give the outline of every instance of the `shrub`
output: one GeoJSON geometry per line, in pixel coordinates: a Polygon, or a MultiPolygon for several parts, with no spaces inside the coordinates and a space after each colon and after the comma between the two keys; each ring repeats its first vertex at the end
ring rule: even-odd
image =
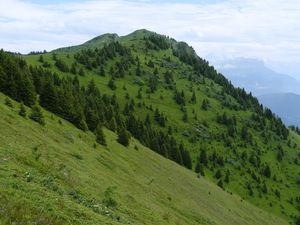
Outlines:
{"type": "Polygon", "coordinates": [[[45,125],[45,122],[44,117],[42,113],[41,107],[37,105],[35,105],[32,107],[32,111],[30,115],[30,119],[31,119],[41,124],[41,125],[45,125]]]}
{"type": "Polygon", "coordinates": [[[13,107],[12,100],[11,102],[10,98],[6,97],[5,100],[5,105],[10,106],[8,107],[13,107]]]}
{"type": "Polygon", "coordinates": [[[19,114],[20,116],[25,117],[26,117],[26,109],[23,103],[20,104],[19,114]]]}

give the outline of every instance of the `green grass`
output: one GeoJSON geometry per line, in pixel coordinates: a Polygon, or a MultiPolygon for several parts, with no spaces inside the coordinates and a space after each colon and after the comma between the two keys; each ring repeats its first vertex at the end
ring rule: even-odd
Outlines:
{"type": "MultiPolygon", "coordinates": [[[[223,173],[230,170],[230,182],[225,185],[225,189],[238,195],[262,209],[281,217],[290,222],[294,222],[294,216],[299,214],[295,201],[291,205],[290,201],[299,195],[299,186],[296,182],[300,175],[300,169],[299,164],[295,164],[294,160],[299,157],[300,152],[299,148],[300,144],[299,136],[291,132],[289,138],[295,147],[289,146],[287,140],[280,139],[271,129],[268,123],[265,128],[268,140],[266,144],[260,130],[256,130],[255,126],[249,129],[252,135],[255,145],[245,145],[239,134],[231,139],[233,147],[226,146],[221,136],[228,131],[226,127],[216,122],[217,115],[225,112],[229,115],[235,115],[238,121],[237,129],[240,134],[243,125],[250,121],[253,111],[247,110],[232,110],[222,104],[220,97],[223,88],[205,77],[205,84],[191,83],[186,77],[194,72],[191,67],[179,61],[172,53],[171,49],[156,51],[150,50],[145,51],[142,38],[145,33],[141,30],[130,35],[118,38],[121,43],[131,48],[134,55],[139,57],[144,71],[152,74],[154,69],[144,65],[150,58],[159,70],[159,81],[158,90],[154,93],[148,94],[146,76],[138,77],[134,76],[135,67],[133,65],[123,78],[119,78],[115,81],[117,88],[114,92],[108,88],[107,84],[110,79],[109,70],[110,66],[115,64],[118,58],[108,61],[105,67],[106,77],[97,76],[96,70],[91,71],[85,70],[85,76],[79,78],[81,85],[86,86],[92,78],[102,94],[115,94],[122,108],[127,101],[125,97],[127,93],[136,103],[140,102],[155,109],[157,108],[167,116],[168,120],[165,128],[160,128],[156,123],[155,127],[166,131],[169,125],[174,129],[174,136],[178,142],[182,141],[191,154],[195,166],[199,152],[200,146],[204,146],[209,155],[214,151],[223,156],[226,163],[224,167],[210,165],[205,170],[207,180],[216,182],[214,175],[217,169],[221,169],[223,173]],[[187,102],[186,107],[188,114],[188,123],[182,121],[183,113],[173,99],[173,91],[163,88],[163,73],[168,70],[172,71],[177,89],[185,91],[187,102]],[[240,156],[245,150],[248,154],[261,152],[261,163],[267,162],[271,167],[273,176],[269,179],[262,176],[260,170],[251,165],[248,160],[242,161],[240,156]],[[284,149],[285,153],[283,161],[279,163],[276,158],[276,149],[280,143],[284,149]],[[206,111],[201,109],[202,100],[207,98],[210,102],[210,108],[206,111]],[[197,104],[188,103],[192,95],[192,88],[196,92],[197,104]],[[166,57],[170,57],[173,66],[160,66],[166,57]],[[268,185],[268,194],[262,194],[260,190],[263,181],[268,185]],[[205,123],[209,125],[206,129],[196,132],[197,126],[205,123]],[[251,197],[246,186],[249,182],[255,191],[251,197]],[[140,86],[133,82],[137,79],[144,80],[144,85],[140,86]],[[142,100],[136,98],[137,92],[142,87],[142,100]],[[260,182],[255,181],[251,175],[252,171],[259,177],[260,182]],[[190,141],[190,136],[199,135],[194,143],[190,141]],[[280,190],[281,194],[279,199],[275,194],[275,190],[280,190]],[[198,120],[194,120],[192,111],[196,112],[198,120]],[[191,135],[187,137],[182,134],[187,130],[191,135]],[[232,153],[235,146],[237,154],[232,153]],[[275,173],[277,180],[273,179],[275,173]]],[[[62,51],[57,51],[57,57],[63,59],[70,67],[74,60],[74,52],[78,51],[84,47],[101,47],[104,39],[100,38],[66,52],[62,51]]],[[[135,105],[135,114],[143,120],[148,113],[153,121],[153,112],[145,107],[139,108],[135,105]]],[[[51,53],[43,55],[44,59],[53,65],[50,69],[62,77],[67,76],[74,76],[69,73],[61,73],[54,65],[51,53]]],[[[23,57],[30,65],[42,65],[38,61],[39,55],[32,55],[23,57]]],[[[79,157],[84,159],[77,159],[82,163],[85,159],[85,154],[74,154],[73,158],[79,157]]],[[[227,100],[233,104],[239,104],[231,96],[225,95],[227,100]]],[[[79,64],[78,68],[85,66],[79,64]]]]}
{"type": "Polygon", "coordinates": [[[4,104],[5,96],[0,93],[0,224],[181,224],[207,224],[230,225],[255,224],[259,225],[278,224],[288,224],[286,222],[246,202],[234,194],[229,194],[204,178],[197,178],[196,174],[188,170],[142,146],[138,141],[132,139],[129,148],[125,148],[116,142],[116,135],[106,129],[107,148],[99,145],[94,146],[95,138],[93,134],[80,131],[67,122],[44,110],[46,125],[42,126],[32,120],[18,116],[18,103],[13,102],[14,108],[10,108],[4,104]]]}

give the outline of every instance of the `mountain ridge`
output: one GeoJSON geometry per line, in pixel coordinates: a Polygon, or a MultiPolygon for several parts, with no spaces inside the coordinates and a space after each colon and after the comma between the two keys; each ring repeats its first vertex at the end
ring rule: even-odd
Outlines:
{"type": "MultiPolygon", "coordinates": [[[[25,76],[22,71],[27,72],[29,82],[33,82],[32,91],[40,94],[39,103],[46,109],[59,115],[72,123],[80,129],[93,131],[96,135],[100,135],[97,124],[118,132],[125,140],[128,132],[143,144],[159,154],[201,174],[225,190],[235,193],[264,210],[274,213],[292,223],[296,221],[298,199],[297,195],[299,170],[299,159],[298,136],[286,128],[280,119],[275,116],[271,110],[262,107],[256,98],[239,88],[235,88],[229,81],[205,60],[196,55],[193,49],[185,43],[177,42],[165,36],[152,34],[147,37],[128,39],[122,42],[113,42],[101,48],[95,48],[72,53],[56,52],[39,55],[22,56],[15,64],[17,68],[23,65],[24,69],[17,70],[10,76],[16,76],[15,81],[25,76]]],[[[0,88],[15,99],[31,105],[33,101],[28,102],[18,87],[26,81],[22,80],[16,83],[16,94],[0,84],[0,88]]],[[[15,84],[10,78],[4,75],[8,85],[15,84]]],[[[3,63],[2,70],[6,70],[7,63],[3,63]]],[[[3,74],[0,67],[0,79],[3,74]]]]}

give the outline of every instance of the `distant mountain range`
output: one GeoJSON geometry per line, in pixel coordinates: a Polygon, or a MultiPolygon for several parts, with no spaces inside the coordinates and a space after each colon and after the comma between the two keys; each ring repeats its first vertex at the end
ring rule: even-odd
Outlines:
{"type": "Polygon", "coordinates": [[[300,82],[294,78],[290,76],[276,72],[266,67],[262,61],[255,59],[237,58],[237,59],[217,61],[213,62],[218,70],[222,73],[236,86],[244,88],[258,98],[260,102],[270,109],[279,116],[280,116],[287,125],[295,125],[300,126],[300,82]]]}
{"type": "Polygon", "coordinates": [[[274,94],[270,94],[262,95],[258,97],[260,102],[271,109],[275,113],[280,116],[285,123],[289,125],[295,125],[300,126],[300,95],[299,95],[292,93],[276,93],[274,94]]]}
{"type": "Polygon", "coordinates": [[[235,86],[242,87],[256,96],[273,93],[293,93],[300,94],[300,82],[294,78],[290,76],[283,74],[278,73],[266,67],[263,61],[255,59],[238,58],[233,60],[215,61],[214,64],[218,70],[226,76],[235,86]]]}

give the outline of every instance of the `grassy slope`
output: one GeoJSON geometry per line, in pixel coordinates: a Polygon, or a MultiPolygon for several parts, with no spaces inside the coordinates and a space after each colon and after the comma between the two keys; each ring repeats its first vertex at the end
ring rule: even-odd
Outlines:
{"type": "MultiPolygon", "coordinates": [[[[300,171],[299,165],[295,165],[293,161],[299,153],[299,146],[295,149],[288,146],[286,141],[282,142],[271,131],[268,134],[269,143],[265,144],[261,134],[253,129],[250,129],[257,147],[247,146],[243,146],[242,141],[238,138],[232,140],[240,155],[243,151],[254,152],[260,150],[263,152],[262,159],[271,165],[272,171],[272,175],[276,174],[278,180],[260,178],[265,181],[268,187],[268,194],[262,195],[255,187],[259,185],[254,181],[249,172],[248,168],[250,168],[250,172],[254,170],[259,177],[260,175],[249,163],[245,164],[241,159],[236,159],[231,152],[232,150],[220,142],[215,140],[205,141],[205,136],[219,136],[226,131],[226,127],[215,122],[217,113],[221,114],[225,111],[230,115],[236,115],[239,122],[237,128],[240,131],[243,124],[250,119],[252,113],[248,111],[234,111],[222,106],[217,94],[221,89],[218,85],[206,78],[206,84],[193,84],[192,90],[195,90],[197,97],[197,103],[193,105],[188,103],[186,107],[189,119],[188,123],[183,123],[182,118],[183,114],[180,110],[178,105],[174,103],[173,96],[173,91],[164,89],[161,84],[155,93],[151,94],[146,93],[147,85],[142,86],[142,93],[143,99],[139,100],[135,97],[140,87],[134,83],[136,77],[126,75],[124,78],[116,80],[117,89],[115,92],[111,90],[106,86],[111,76],[101,77],[93,71],[85,70],[87,74],[83,77],[79,77],[81,83],[85,85],[93,78],[102,93],[116,94],[121,104],[125,102],[124,96],[128,93],[137,102],[142,101],[148,106],[152,105],[154,110],[156,107],[168,117],[167,126],[171,125],[173,129],[177,128],[178,132],[174,134],[178,140],[182,140],[192,154],[194,164],[199,154],[200,145],[204,144],[210,154],[214,150],[225,156],[225,160],[234,161],[234,163],[227,163],[225,168],[221,168],[224,174],[226,170],[230,170],[230,183],[225,185],[226,189],[234,192],[258,206],[264,209],[281,216],[292,222],[294,217],[298,212],[296,208],[288,202],[291,198],[295,198],[299,192],[299,187],[296,183],[296,177],[299,177],[300,171]],[[209,124],[209,128],[200,132],[200,140],[195,143],[190,143],[187,138],[181,134],[186,130],[194,134],[196,125],[205,121],[209,124]],[[285,152],[285,156],[283,162],[279,163],[276,159],[276,149],[279,144],[283,145],[285,152]],[[209,99],[211,106],[208,111],[201,110],[201,103],[204,98],[209,99]],[[249,196],[246,186],[248,182],[252,185],[254,192],[254,196],[249,196]],[[279,190],[282,193],[279,199],[275,194],[275,190],[279,190]],[[197,113],[198,120],[194,120],[193,110],[197,113]],[[122,89],[126,85],[126,90],[122,89]]],[[[160,78],[163,81],[162,74],[169,69],[173,72],[176,81],[176,85],[179,90],[185,90],[187,101],[191,96],[191,84],[187,79],[183,79],[191,72],[191,68],[181,62],[173,56],[171,50],[161,51],[152,51],[144,52],[142,43],[138,40],[140,33],[136,33],[132,36],[126,36],[122,39],[118,39],[126,45],[131,46],[133,42],[137,48],[134,53],[140,57],[142,65],[150,59],[158,66],[163,58],[170,57],[172,62],[174,62],[175,68],[169,67],[159,68],[160,78]]],[[[64,77],[67,73],[61,73],[54,65],[51,54],[43,55],[44,59],[52,64],[51,70],[55,72],[64,77]]],[[[61,52],[56,55],[70,65],[74,61],[72,52],[69,57],[61,52]]],[[[136,113],[143,119],[147,113],[153,116],[153,112],[147,109],[136,107],[136,113]]],[[[36,65],[41,65],[38,61],[39,55],[35,55],[25,57],[29,64],[36,65]]],[[[208,179],[214,180],[213,176],[216,170],[212,171],[206,170],[208,179]]],[[[153,69],[146,66],[142,66],[144,71],[151,73],[153,69]]],[[[106,72],[108,74],[109,68],[115,61],[107,63],[106,72]]],[[[292,134],[290,137],[292,143],[299,143],[292,134]]],[[[226,98],[234,104],[235,100],[228,96],[226,98]]],[[[134,75],[134,66],[129,72],[134,75]]]]}
{"type": "Polygon", "coordinates": [[[59,118],[45,111],[47,126],[43,127],[27,118],[20,117],[17,112],[17,103],[14,102],[14,109],[4,105],[4,95],[0,94],[0,219],[0,224],[9,224],[13,221],[25,224],[187,224],[226,224],[230,225],[255,224],[259,225],[278,224],[286,224],[286,222],[257,208],[246,202],[241,200],[238,196],[229,194],[203,178],[197,178],[195,174],[160,156],[139,144],[136,140],[132,140],[130,147],[125,148],[116,142],[116,135],[109,131],[105,130],[108,144],[107,148],[98,145],[94,148],[94,135],[80,131],[64,120],[59,124],[59,118]],[[112,197],[119,204],[114,208],[105,208],[102,202],[104,198],[104,193],[107,188],[113,189],[112,197]],[[134,149],[135,144],[139,150],[134,149]]]}

